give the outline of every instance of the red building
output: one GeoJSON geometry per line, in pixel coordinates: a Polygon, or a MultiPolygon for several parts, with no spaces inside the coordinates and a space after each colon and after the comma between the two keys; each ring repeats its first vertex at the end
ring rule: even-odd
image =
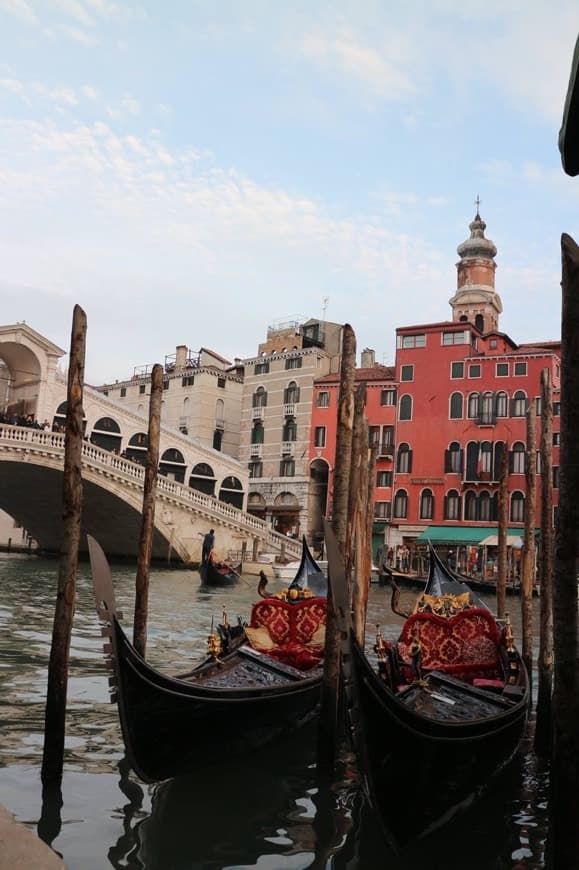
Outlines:
{"type": "MultiPolygon", "coordinates": [[[[382,451],[377,472],[375,495],[376,522],[384,521],[386,546],[425,540],[465,547],[477,545],[496,532],[498,504],[498,480],[502,451],[509,450],[509,518],[513,536],[523,530],[526,496],[525,465],[527,405],[532,400],[540,413],[540,375],[545,367],[551,372],[554,395],[554,440],[553,461],[554,505],[558,496],[560,341],[518,345],[498,327],[502,304],[494,285],[496,247],[484,234],[486,226],[478,213],[470,226],[470,238],[458,246],[457,291],[450,301],[453,317],[447,321],[398,328],[394,377],[384,366],[381,379],[376,367],[359,369],[358,378],[368,380],[367,416],[375,438],[386,439],[394,461],[382,451]],[[382,402],[388,393],[388,405],[382,402]]],[[[331,388],[327,378],[315,384],[311,456],[314,462],[325,459],[332,468],[335,444],[335,407],[325,423],[319,403],[321,392],[337,396],[338,382],[331,388]],[[325,447],[316,447],[317,430],[324,425],[326,433],[325,447]]],[[[537,489],[536,526],[540,516],[540,485],[537,489]]],[[[540,415],[537,420],[537,455],[540,442],[540,415]]]]}

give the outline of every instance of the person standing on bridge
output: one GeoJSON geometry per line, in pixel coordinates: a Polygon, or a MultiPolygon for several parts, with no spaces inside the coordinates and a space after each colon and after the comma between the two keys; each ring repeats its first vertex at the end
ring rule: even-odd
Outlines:
{"type": "Polygon", "coordinates": [[[210,554],[213,549],[215,540],[214,533],[214,529],[210,529],[209,533],[204,536],[202,547],[202,563],[205,563],[209,560],[210,554]]]}

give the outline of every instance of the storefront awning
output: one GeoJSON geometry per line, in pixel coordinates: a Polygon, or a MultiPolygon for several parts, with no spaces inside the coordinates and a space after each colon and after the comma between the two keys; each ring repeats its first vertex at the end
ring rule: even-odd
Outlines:
{"type": "MultiPolygon", "coordinates": [[[[440,545],[471,545],[475,546],[496,545],[497,531],[497,526],[471,527],[432,526],[424,530],[415,540],[415,543],[430,543],[435,546],[440,545]]],[[[508,529],[508,539],[521,539],[521,530],[515,529],[508,529]]],[[[508,540],[508,544],[513,546],[513,542],[508,540]]]]}
{"type": "MultiPolygon", "coordinates": [[[[510,534],[507,535],[507,545],[515,548],[516,549],[520,549],[523,544],[523,538],[520,533],[510,534]]],[[[481,546],[498,546],[498,536],[496,533],[495,535],[491,535],[484,539],[480,543],[481,546]]]]}

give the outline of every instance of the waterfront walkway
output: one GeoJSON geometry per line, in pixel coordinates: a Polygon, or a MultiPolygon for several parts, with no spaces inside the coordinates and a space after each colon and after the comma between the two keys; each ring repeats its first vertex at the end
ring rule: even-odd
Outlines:
{"type": "Polygon", "coordinates": [[[65,870],[65,865],[61,858],[29,829],[17,822],[12,814],[0,804],[0,870],[65,870]]]}

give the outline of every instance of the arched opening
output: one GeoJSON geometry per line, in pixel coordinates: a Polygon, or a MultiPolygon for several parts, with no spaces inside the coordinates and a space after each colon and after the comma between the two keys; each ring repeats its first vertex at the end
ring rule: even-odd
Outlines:
{"type": "Polygon", "coordinates": [[[234,507],[241,509],[243,506],[243,491],[241,482],[235,476],[228,476],[222,481],[219,492],[219,501],[232,505],[234,507]]]}
{"type": "Polygon", "coordinates": [[[117,422],[112,417],[102,417],[95,423],[90,436],[90,441],[97,446],[110,452],[120,453],[122,440],[121,431],[117,422]]]}
{"type": "Polygon", "coordinates": [[[431,489],[424,489],[421,494],[420,503],[420,520],[432,520],[434,515],[434,497],[431,489]]]}
{"type": "Polygon", "coordinates": [[[484,319],[482,314],[477,314],[475,317],[475,324],[476,328],[482,332],[483,332],[484,328],[484,319]]]}
{"type": "Polygon", "coordinates": [[[310,517],[312,534],[316,540],[323,540],[322,519],[328,515],[329,464],[323,459],[319,458],[312,461],[310,465],[310,517]]]}
{"type": "Polygon", "coordinates": [[[131,437],[125,452],[126,458],[144,465],[146,464],[147,451],[148,447],[148,433],[137,433],[131,437]]]}
{"type": "Polygon", "coordinates": [[[248,496],[248,504],[247,509],[249,513],[263,519],[265,518],[266,508],[266,502],[264,497],[260,493],[254,492],[250,492],[248,496]]]}
{"type": "Polygon", "coordinates": [[[193,468],[189,480],[189,487],[195,490],[210,496],[215,496],[215,486],[216,482],[213,470],[207,463],[198,463],[193,468]]]}
{"type": "Polygon", "coordinates": [[[175,448],[168,448],[162,455],[159,465],[159,474],[182,484],[184,483],[186,466],[184,458],[181,452],[175,448]]]}
{"type": "Polygon", "coordinates": [[[300,508],[298,500],[294,493],[287,491],[281,491],[275,498],[271,512],[274,526],[279,533],[296,538],[299,536],[300,528],[299,518],[300,508]]]}
{"type": "MultiPolygon", "coordinates": [[[[66,424],[66,420],[68,405],[67,401],[63,401],[58,407],[53,417],[51,428],[55,432],[65,432],[66,424]]],[[[85,415],[83,410],[83,435],[85,432],[87,423],[85,415]]]]}
{"type": "MultiPolygon", "coordinates": [[[[36,421],[37,406],[39,385],[42,375],[40,361],[34,352],[21,343],[6,341],[1,344],[0,369],[0,412],[14,419],[15,424],[26,422],[26,418],[36,421]]],[[[41,425],[45,421],[37,421],[41,425]]]]}

